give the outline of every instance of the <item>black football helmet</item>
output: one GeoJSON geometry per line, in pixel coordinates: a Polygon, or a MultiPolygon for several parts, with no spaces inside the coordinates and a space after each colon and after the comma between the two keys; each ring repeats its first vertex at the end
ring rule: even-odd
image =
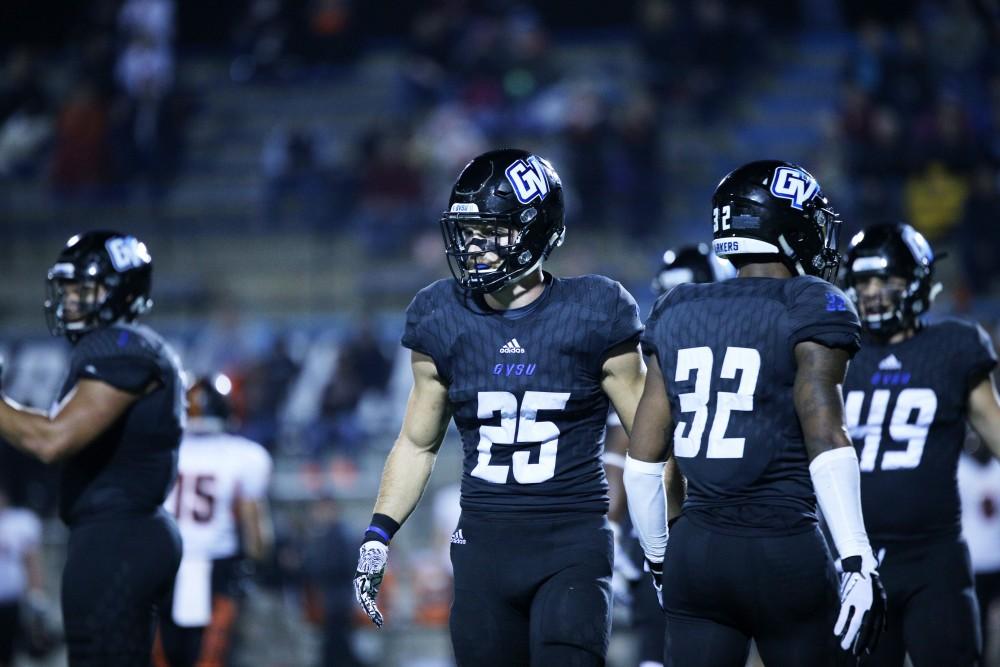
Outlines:
{"type": "Polygon", "coordinates": [[[188,405],[187,410],[190,425],[196,428],[199,423],[204,426],[213,425],[222,428],[230,418],[232,412],[230,398],[232,383],[229,377],[220,373],[215,375],[198,377],[193,380],[187,390],[186,396],[188,405]]]}
{"type": "Polygon", "coordinates": [[[547,160],[523,150],[501,149],[481,154],[466,165],[452,189],[448,209],[441,217],[441,227],[450,269],[456,281],[464,288],[477,293],[494,292],[518,280],[545,260],[554,248],[562,244],[565,235],[563,190],[559,176],[547,160]],[[486,261],[491,252],[498,257],[498,261],[486,261]]]}
{"type": "Polygon", "coordinates": [[[666,292],[679,284],[688,283],[705,283],[721,281],[735,277],[736,273],[735,269],[729,261],[717,257],[705,243],[694,245],[684,246],[680,248],[667,250],[662,257],[662,264],[652,283],[652,290],[657,296],[666,292]]]}
{"type": "Polygon", "coordinates": [[[768,160],[749,163],[735,170],[722,179],[712,198],[714,230],[714,250],[717,255],[729,259],[739,266],[761,256],[776,255],[793,274],[817,276],[831,282],[836,279],[840,260],[837,250],[840,221],[823,195],[816,179],[800,166],[785,161],[768,160]]]}
{"type": "Polygon", "coordinates": [[[854,236],[849,245],[843,283],[847,294],[857,307],[863,327],[874,336],[889,337],[901,330],[915,327],[919,316],[928,310],[942,286],[934,281],[935,254],[922,234],[906,223],[882,223],[870,226],[854,236]],[[883,295],[873,299],[862,298],[859,292],[859,285],[874,276],[886,281],[893,276],[902,279],[906,286],[899,290],[886,285],[883,295]]]}
{"type": "Polygon", "coordinates": [[[74,341],[88,331],[109,325],[120,320],[130,321],[147,312],[153,306],[150,297],[152,269],[152,260],[145,244],[133,236],[113,231],[101,230],[87,232],[71,237],[46,276],[47,298],[44,304],[49,331],[54,335],[64,335],[74,341]]]}

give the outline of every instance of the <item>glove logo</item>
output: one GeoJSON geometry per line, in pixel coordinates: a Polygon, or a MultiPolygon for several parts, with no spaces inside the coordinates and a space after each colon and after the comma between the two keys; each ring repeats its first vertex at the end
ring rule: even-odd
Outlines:
{"type": "Polygon", "coordinates": [[[819,192],[819,186],[817,182],[809,173],[802,170],[785,166],[776,168],[770,186],[770,192],[776,197],[789,200],[793,209],[802,210],[803,204],[819,192]]]}
{"type": "Polygon", "coordinates": [[[528,157],[527,162],[519,159],[506,168],[505,173],[514,190],[515,195],[520,203],[526,204],[537,198],[544,201],[550,189],[545,167],[538,158],[532,155],[528,157]]]}

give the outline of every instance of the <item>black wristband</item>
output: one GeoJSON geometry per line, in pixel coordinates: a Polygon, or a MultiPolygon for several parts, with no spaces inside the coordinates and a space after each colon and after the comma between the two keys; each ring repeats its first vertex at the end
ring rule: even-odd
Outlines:
{"type": "Polygon", "coordinates": [[[375,513],[372,518],[364,536],[364,541],[377,541],[382,543],[388,545],[393,536],[400,529],[400,524],[387,515],[375,513]]]}

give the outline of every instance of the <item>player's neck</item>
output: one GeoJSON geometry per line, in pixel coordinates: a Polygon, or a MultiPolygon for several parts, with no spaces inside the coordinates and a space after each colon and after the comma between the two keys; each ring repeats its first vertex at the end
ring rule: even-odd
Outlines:
{"type": "Polygon", "coordinates": [[[742,266],[738,271],[738,277],[743,278],[757,278],[761,277],[770,278],[790,278],[793,274],[785,265],[780,262],[762,262],[760,263],[752,263],[742,266]]]}
{"type": "Polygon", "coordinates": [[[521,308],[529,305],[543,295],[545,288],[543,270],[539,267],[515,283],[510,284],[495,292],[484,294],[484,301],[491,309],[500,311],[521,308]]]}

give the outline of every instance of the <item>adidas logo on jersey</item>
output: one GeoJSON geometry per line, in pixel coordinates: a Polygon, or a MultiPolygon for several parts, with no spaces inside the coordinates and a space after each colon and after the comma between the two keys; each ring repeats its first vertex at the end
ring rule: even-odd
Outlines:
{"type": "Polygon", "coordinates": [[[453,544],[460,544],[462,545],[467,544],[467,540],[464,537],[462,529],[458,529],[451,535],[450,542],[453,544]]]}
{"type": "Polygon", "coordinates": [[[499,353],[504,354],[523,354],[527,352],[519,343],[515,338],[513,338],[506,343],[499,349],[499,353]]]}
{"type": "Polygon", "coordinates": [[[898,370],[902,369],[902,365],[899,359],[893,354],[891,354],[881,361],[880,361],[878,366],[879,370],[898,370]]]}

